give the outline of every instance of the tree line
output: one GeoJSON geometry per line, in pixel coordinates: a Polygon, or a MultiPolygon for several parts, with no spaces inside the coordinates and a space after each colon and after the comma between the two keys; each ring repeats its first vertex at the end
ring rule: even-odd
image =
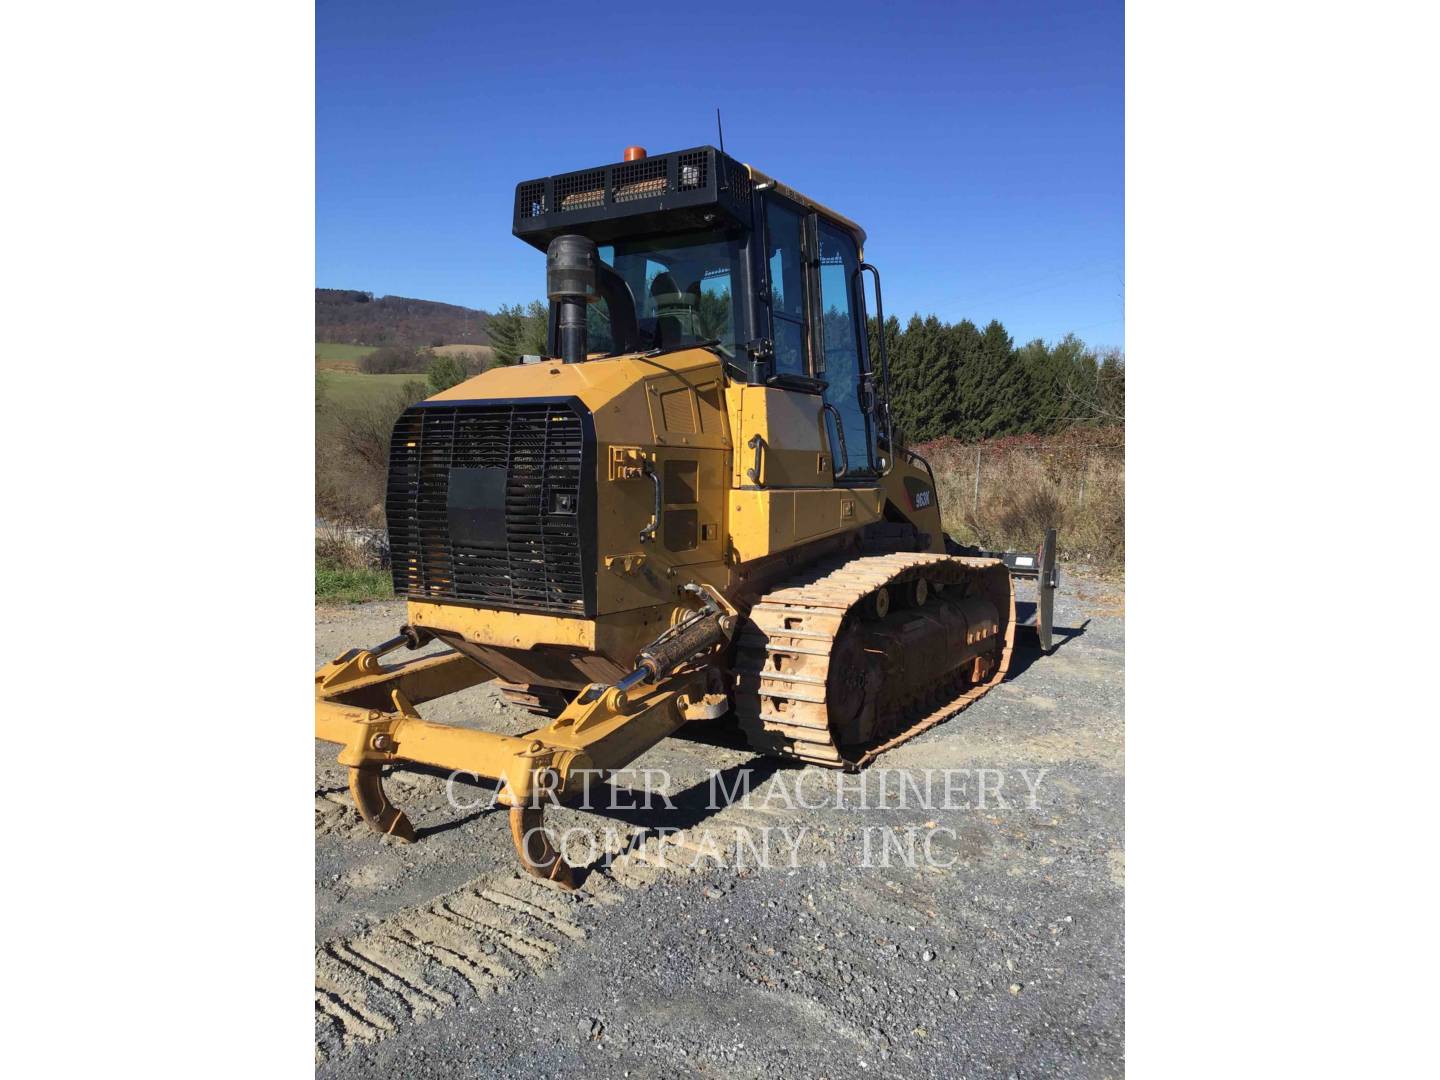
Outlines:
{"type": "Polygon", "coordinates": [[[406,345],[388,345],[379,347],[356,362],[357,370],[364,374],[409,374],[426,375],[431,392],[437,393],[483,371],[487,365],[479,346],[474,353],[436,353],[433,349],[406,345]]]}
{"type": "MultiPolygon", "coordinates": [[[[953,324],[915,314],[902,330],[897,318],[888,318],[884,330],[891,371],[891,400],[894,425],[907,441],[918,443],[946,436],[968,442],[1013,435],[1048,434],[1072,427],[1121,425],[1124,420],[1124,355],[1119,349],[1095,351],[1071,333],[1052,345],[1038,338],[1018,347],[1000,321],[992,320],[982,329],[968,318],[953,324]]],[[[876,355],[878,328],[873,318],[869,326],[872,356],[876,355]]]]}
{"type": "MultiPolygon", "coordinates": [[[[890,365],[892,416],[897,430],[907,442],[918,443],[946,437],[971,442],[1013,435],[1049,434],[1073,427],[1124,425],[1124,355],[1120,349],[1095,350],[1072,333],[1051,344],[1037,338],[1018,346],[1000,321],[992,320],[982,328],[967,318],[953,324],[916,314],[903,327],[895,316],[887,319],[884,331],[890,365]]],[[[546,352],[547,307],[538,300],[525,305],[502,305],[487,318],[486,329],[497,365],[516,363],[523,355],[546,352]]],[[[878,323],[871,318],[869,328],[872,358],[878,358],[878,323]]],[[[592,325],[592,341],[603,345],[605,326],[592,325]]],[[[592,324],[598,313],[591,307],[592,324]]]]}
{"type": "Polygon", "coordinates": [[[484,311],[455,305],[395,296],[374,297],[372,293],[354,290],[316,288],[316,341],[361,345],[437,346],[447,344],[488,344],[485,329],[489,315],[484,311]]]}

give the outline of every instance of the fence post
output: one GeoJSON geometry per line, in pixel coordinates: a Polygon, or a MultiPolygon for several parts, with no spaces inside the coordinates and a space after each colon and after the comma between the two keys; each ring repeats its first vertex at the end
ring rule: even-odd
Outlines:
{"type": "Polygon", "coordinates": [[[981,474],[981,447],[977,444],[975,454],[975,480],[972,515],[978,523],[978,510],[980,494],[981,474]]]}
{"type": "Polygon", "coordinates": [[[1086,479],[1088,473],[1089,455],[1087,454],[1082,465],[1082,471],[1080,479],[1079,498],[1079,508],[1083,509],[1085,495],[1086,479]]]}

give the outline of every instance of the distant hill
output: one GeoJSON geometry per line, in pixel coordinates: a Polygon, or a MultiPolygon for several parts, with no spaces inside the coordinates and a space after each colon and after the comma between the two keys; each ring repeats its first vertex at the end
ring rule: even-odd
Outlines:
{"type": "Polygon", "coordinates": [[[427,347],[442,344],[489,345],[489,338],[484,330],[490,316],[487,312],[456,305],[394,296],[375,297],[370,293],[353,290],[316,288],[316,341],[375,346],[396,344],[427,347]]]}

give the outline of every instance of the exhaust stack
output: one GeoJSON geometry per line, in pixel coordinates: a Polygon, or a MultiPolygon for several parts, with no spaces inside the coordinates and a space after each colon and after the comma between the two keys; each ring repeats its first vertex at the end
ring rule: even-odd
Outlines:
{"type": "Polygon", "coordinates": [[[587,327],[587,305],[598,301],[598,252],[595,243],[586,237],[574,234],[556,236],[547,246],[547,297],[557,308],[557,349],[564,364],[583,362],[588,354],[587,327]]]}

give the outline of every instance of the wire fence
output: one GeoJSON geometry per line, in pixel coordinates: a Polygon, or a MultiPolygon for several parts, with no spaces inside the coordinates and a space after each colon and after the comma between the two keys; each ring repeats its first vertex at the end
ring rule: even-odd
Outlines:
{"type": "Polygon", "coordinates": [[[947,441],[918,448],[934,469],[945,529],[958,540],[987,547],[1025,550],[1037,546],[1047,525],[1059,528],[1060,557],[1107,567],[1124,563],[1124,443],[1078,438],[1042,443],[1016,439],[968,445],[947,441]]]}

